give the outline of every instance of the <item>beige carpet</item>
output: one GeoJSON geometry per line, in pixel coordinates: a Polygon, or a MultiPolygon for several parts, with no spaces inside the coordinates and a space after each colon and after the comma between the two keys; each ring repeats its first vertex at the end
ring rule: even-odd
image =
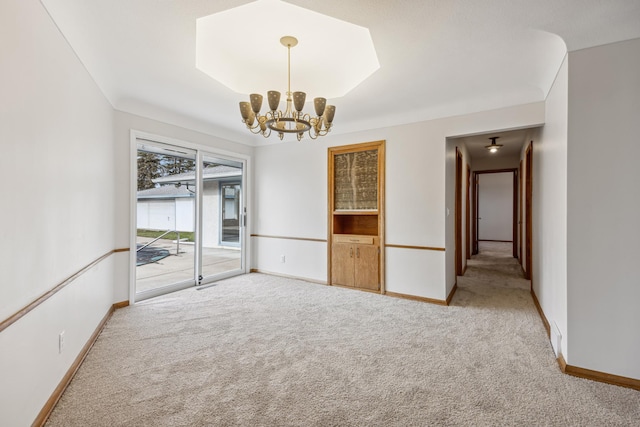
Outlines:
{"type": "Polygon", "coordinates": [[[638,426],[640,422],[640,392],[561,374],[517,263],[498,247],[487,247],[471,261],[465,277],[459,279],[459,288],[450,307],[440,306],[258,274],[239,276],[199,290],[192,289],[153,299],[115,312],[52,415],[47,426],[450,426],[459,425],[638,426]]]}

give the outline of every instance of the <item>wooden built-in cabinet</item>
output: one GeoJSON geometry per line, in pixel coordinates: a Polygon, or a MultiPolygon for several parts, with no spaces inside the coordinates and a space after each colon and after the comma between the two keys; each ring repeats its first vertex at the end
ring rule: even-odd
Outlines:
{"type": "Polygon", "coordinates": [[[328,276],[330,285],[343,286],[384,293],[384,251],[380,249],[384,247],[384,140],[376,142],[329,148],[329,175],[328,193],[329,197],[328,276]]]}
{"type": "Polygon", "coordinates": [[[353,235],[335,235],[332,247],[332,284],[336,285],[373,290],[379,290],[379,245],[377,242],[377,237],[353,235]]]}

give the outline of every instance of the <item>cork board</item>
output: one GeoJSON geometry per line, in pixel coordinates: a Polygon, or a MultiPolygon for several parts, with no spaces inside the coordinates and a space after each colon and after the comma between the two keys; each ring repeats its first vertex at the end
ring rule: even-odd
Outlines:
{"type": "Polygon", "coordinates": [[[334,206],[336,210],[374,210],[378,209],[378,149],[338,154],[334,155],[334,206]]]}

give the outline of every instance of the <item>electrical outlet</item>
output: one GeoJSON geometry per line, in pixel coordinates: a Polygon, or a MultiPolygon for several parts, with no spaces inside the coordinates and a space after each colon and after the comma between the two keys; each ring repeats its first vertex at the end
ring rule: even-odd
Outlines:
{"type": "Polygon", "coordinates": [[[61,331],[59,335],[59,354],[61,354],[63,350],[64,347],[65,331],[61,331]]]}
{"type": "Polygon", "coordinates": [[[281,255],[280,257],[280,261],[281,263],[285,263],[286,260],[285,255],[281,255]]]}

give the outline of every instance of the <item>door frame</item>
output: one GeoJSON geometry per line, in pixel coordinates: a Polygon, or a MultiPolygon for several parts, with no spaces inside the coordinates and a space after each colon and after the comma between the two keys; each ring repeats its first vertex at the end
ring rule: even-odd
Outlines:
{"type": "Polygon", "coordinates": [[[533,177],[532,160],[533,154],[532,149],[533,141],[531,141],[525,151],[525,233],[525,246],[526,250],[525,263],[525,278],[531,281],[531,290],[533,290],[532,257],[532,227],[533,217],[532,213],[533,191],[533,177]]]}
{"type": "Polygon", "coordinates": [[[518,233],[518,246],[519,250],[518,255],[518,259],[521,267],[523,263],[523,256],[522,252],[523,248],[523,235],[522,231],[523,211],[524,210],[523,203],[523,193],[524,195],[523,186],[523,162],[521,159],[519,163],[518,184],[519,194],[518,233]]]}
{"type": "Polygon", "coordinates": [[[467,164],[466,196],[465,211],[465,236],[466,258],[467,260],[471,259],[471,236],[470,238],[471,230],[471,208],[470,204],[471,200],[471,194],[470,190],[471,184],[471,168],[469,164],[467,164]]]}
{"type": "Polygon", "coordinates": [[[517,258],[517,225],[518,203],[518,168],[506,168],[504,169],[498,169],[479,171],[474,171],[474,200],[473,207],[474,213],[473,217],[474,241],[474,254],[479,253],[479,229],[478,225],[479,205],[479,176],[483,174],[508,173],[513,173],[513,188],[512,219],[512,254],[514,258],[517,258]]]}
{"type": "Polygon", "coordinates": [[[472,243],[472,255],[476,255],[479,253],[478,238],[478,229],[477,225],[478,213],[477,203],[478,189],[478,176],[474,171],[472,181],[472,211],[471,226],[473,230],[472,243]]]}
{"type": "MultiPolygon", "coordinates": [[[[130,205],[129,214],[129,237],[130,241],[129,262],[129,303],[133,305],[136,301],[136,239],[137,217],[137,154],[139,142],[146,142],[150,144],[167,145],[196,151],[196,164],[201,163],[203,155],[215,156],[239,162],[243,164],[242,187],[242,204],[245,208],[242,213],[241,230],[241,269],[217,275],[211,280],[218,280],[237,275],[248,273],[248,267],[251,263],[250,256],[251,252],[250,241],[247,237],[251,232],[251,224],[247,219],[246,207],[247,201],[251,199],[251,189],[247,185],[250,179],[251,156],[190,142],[154,134],[139,130],[130,129],[130,144],[129,157],[130,161],[129,190],[130,194],[129,201],[130,205]]],[[[196,260],[193,283],[180,283],[176,285],[170,285],[159,288],[156,292],[145,293],[144,299],[150,298],[186,288],[199,284],[197,278],[200,271],[199,266],[199,258],[200,252],[197,247],[195,253],[196,260]]],[[[201,190],[197,190],[200,192],[200,197],[196,197],[196,210],[195,214],[197,227],[201,227],[201,190]]],[[[196,179],[202,181],[202,173],[199,166],[196,170],[196,179]]],[[[200,245],[200,237],[196,234],[196,246],[200,245]]]]}
{"type": "Polygon", "coordinates": [[[463,156],[461,151],[456,146],[455,178],[455,227],[454,225],[455,233],[455,268],[456,276],[461,276],[464,274],[463,269],[462,244],[462,188],[463,156]]]}
{"type": "MultiPolygon", "coordinates": [[[[246,213],[246,199],[244,195],[244,189],[247,181],[246,172],[247,163],[236,157],[223,154],[217,151],[206,147],[198,151],[198,163],[201,167],[197,169],[197,179],[201,183],[202,190],[197,198],[199,202],[197,219],[200,232],[196,234],[197,278],[197,285],[203,285],[208,283],[248,272],[248,265],[245,248],[247,241],[245,237],[246,213]],[[222,195],[220,190],[223,183],[227,182],[239,183],[241,193],[239,211],[239,240],[237,246],[241,252],[241,264],[239,269],[231,270],[204,276],[203,265],[203,260],[204,254],[202,242],[202,233],[204,229],[205,214],[204,209],[204,185],[205,181],[203,176],[205,160],[214,160],[218,163],[236,167],[239,162],[242,167],[242,173],[239,178],[235,177],[230,179],[228,177],[218,181],[219,196],[218,203],[221,205],[222,201],[221,199],[222,195]]],[[[220,231],[217,237],[217,243],[221,246],[221,231],[222,223],[219,223],[220,231]]],[[[221,220],[221,207],[219,206],[217,214],[221,220]]]]}

